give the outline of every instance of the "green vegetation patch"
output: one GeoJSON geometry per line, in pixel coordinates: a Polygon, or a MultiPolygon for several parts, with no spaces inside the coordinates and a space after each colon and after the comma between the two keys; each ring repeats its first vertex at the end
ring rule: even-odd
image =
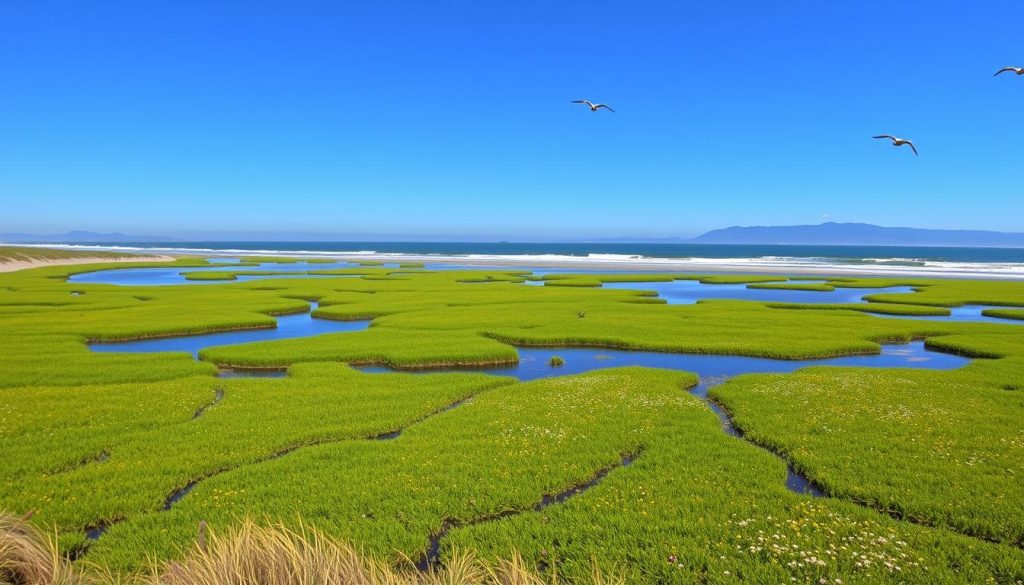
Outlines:
{"type": "Polygon", "coordinates": [[[269,461],[302,446],[368,438],[403,428],[458,401],[512,382],[508,379],[480,374],[364,374],[339,364],[296,365],[285,379],[197,379],[138,386],[84,389],[75,393],[51,389],[31,389],[16,401],[10,419],[19,423],[0,437],[7,459],[21,471],[3,490],[0,501],[16,501],[20,510],[38,510],[38,521],[44,525],[58,525],[68,536],[67,546],[82,544],[81,527],[160,510],[169,494],[189,483],[259,462],[269,461]],[[58,441],[53,435],[53,414],[68,410],[79,414],[64,417],[69,427],[58,441]]]}
{"type": "Polygon", "coordinates": [[[950,312],[947,308],[925,305],[898,304],[877,302],[861,303],[824,303],[806,304],[770,302],[765,304],[771,308],[806,310],[843,310],[892,315],[921,316],[949,316],[950,312]]]}
{"type": "Polygon", "coordinates": [[[305,448],[281,458],[235,469],[201,483],[169,511],[141,514],[116,525],[90,551],[90,559],[117,567],[135,567],[153,553],[165,558],[192,540],[200,519],[217,526],[234,523],[243,511],[286,521],[297,516],[318,529],[348,536],[370,553],[400,561],[401,555],[416,559],[445,522],[456,526],[441,543],[442,559],[456,546],[495,555],[521,550],[529,563],[556,567],[561,577],[582,583],[590,573],[592,559],[602,567],[623,566],[633,582],[691,582],[714,575],[713,582],[738,578],[761,582],[812,581],[890,582],[1011,581],[1024,573],[1024,552],[890,519],[854,504],[832,501],[813,502],[784,489],[785,465],[768,453],[723,434],[713,413],[684,389],[696,383],[695,375],[630,367],[514,385],[479,394],[470,401],[410,427],[391,441],[350,441],[305,448]],[[533,511],[544,498],[587,484],[596,477],[601,480],[564,502],[533,511]]]}
{"type": "Polygon", "coordinates": [[[1004,390],[1006,378],[991,371],[989,364],[976,363],[959,372],[812,368],[788,375],[750,375],[736,378],[711,391],[733,414],[735,423],[754,441],[781,452],[831,494],[866,504],[893,514],[988,539],[1019,545],[1024,544],[1024,485],[1018,479],[1024,471],[1024,393],[1004,390]]]}
{"type": "MultiPolygon", "coordinates": [[[[0,509],[36,513],[36,526],[61,529],[65,550],[84,544],[84,527],[122,519],[87,554],[118,567],[137,566],[149,553],[166,559],[192,538],[199,518],[223,526],[248,512],[293,524],[306,521],[391,559],[422,554],[431,535],[448,526],[441,553],[466,545],[496,559],[519,549],[531,563],[580,581],[594,558],[604,567],[626,565],[633,582],[716,582],[741,577],[754,582],[1012,582],[1022,578],[1018,487],[1024,340],[1018,325],[882,318],[863,311],[935,316],[965,302],[1024,307],[1020,283],[886,279],[831,279],[829,285],[860,287],[912,285],[918,292],[876,295],[869,304],[817,305],[715,300],[672,306],[644,291],[599,288],[624,275],[549,275],[545,287],[523,286],[521,271],[425,271],[368,267],[325,272],[340,278],[291,278],[154,287],[67,283],[68,275],[100,269],[210,266],[200,258],[173,262],[58,266],[0,274],[0,509]],[[408,368],[512,363],[518,358],[514,346],[581,346],[796,359],[877,353],[881,344],[924,338],[928,347],[980,358],[954,372],[819,368],[787,375],[740,378],[714,391],[752,439],[786,457],[837,497],[813,502],[784,489],[785,462],[747,442],[724,435],[708,407],[685,391],[693,375],[631,368],[525,383],[483,374],[363,374],[345,364],[368,363],[408,368]],[[185,353],[95,353],[86,343],[273,327],[276,315],[306,311],[318,301],[317,319],[373,319],[368,330],[204,349],[198,362],[185,353]],[[218,379],[216,365],[290,369],[287,379],[218,379]],[[594,486],[560,504],[535,509],[547,496],[593,481],[594,486]],[[160,511],[171,492],[197,481],[196,487],[167,513],[160,511]]],[[[650,282],[689,278],[736,284],[793,283],[782,278],[644,275],[650,282]]]]}
{"type": "Polygon", "coordinates": [[[986,309],[981,312],[986,316],[1005,319],[1018,320],[1024,320],[1024,309],[986,309]]]}

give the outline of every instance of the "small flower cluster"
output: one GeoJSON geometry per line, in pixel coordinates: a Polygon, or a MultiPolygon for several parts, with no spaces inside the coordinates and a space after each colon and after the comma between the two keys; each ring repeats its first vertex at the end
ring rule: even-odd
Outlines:
{"type": "Polygon", "coordinates": [[[832,512],[823,506],[807,503],[795,506],[796,515],[785,519],[769,516],[750,518],[735,518],[727,522],[737,530],[732,542],[737,554],[753,555],[766,562],[775,563],[787,568],[795,581],[802,580],[824,583],[839,583],[828,573],[862,573],[869,577],[872,571],[880,571],[895,575],[907,570],[927,570],[922,558],[915,557],[909,550],[909,546],[893,531],[872,520],[861,520],[832,512]]]}

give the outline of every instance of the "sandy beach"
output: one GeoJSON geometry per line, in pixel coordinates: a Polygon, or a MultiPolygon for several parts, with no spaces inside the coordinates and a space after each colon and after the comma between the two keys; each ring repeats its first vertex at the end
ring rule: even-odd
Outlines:
{"type": "Polygon", "coordinates": [[[53,266],[82,264],[105,263],[146,262],[155,262],[174,261],[176,257],[165,255],[157,256],[129,256],[113,258],[107,257],[82,257],[47,260],[43,259],[8,261],[0,261],[0,272],[12,272],[25,269],[46,266],[53,266]]]}

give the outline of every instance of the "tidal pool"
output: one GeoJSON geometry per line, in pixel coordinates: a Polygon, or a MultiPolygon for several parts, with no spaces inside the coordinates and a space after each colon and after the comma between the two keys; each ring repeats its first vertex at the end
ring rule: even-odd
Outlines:
{"type": "MultiPolygon", "coordinates": [[[[605,283],[602,288],[634,290],[653,290],[669,304],[693,304],[699,300],[728,299],[768,302],[782,302],[806,304],[827,303],[866,303],[863,297],[878,294],[913,293],[914,289],[908,286],[899,286],[880,288],[847,288],[837,287],[832,291],[809,291],[749,288],[745,285],[732,285],[704,284],[694,280],[677,280],[669,282],[645,282],[605,283]]],[[[870,313],[874,316],[892,318],[968,322],[990,322],[1008,324],[1024,324],[1024,321],[985,316],[981,312],[987,309],[1008,308],[1004,307],[978,305],[966,305],[949,308],[950,316],[917,316],[870,313]]],[[[821,283],[825,281],[794,281],[794,283],[821,283]]],[[[541,281],[526,284],[543,284],[541,281]]]]}
{"type": "MultiPolygon", "coordinates": [[[[555,376],[578,374],[597,369],[628,366],[640,366],[688,371],[698,374],[702,384],[709,384],[745,373],[787,373],[805,367],[818,365],[940,369],[954,369],[970,363],[969,358],[928,350],[922,340],[900,345],[882,345],[882,353],[809,360],[782,360],[725,355],[685,354],[589,348],[554,348],[518,347],[519,361],[516,365],[505,365],[480,368],[490,374],[514,376],[524,381],[555,376]],[[563,359],[564,365],[552,366],[550,362],[553,355],[563,359]]],[[[358,366],[360,370],[367,372],[394,371],[384,366],[358,366]]],[[[439,369],[415,370],[434,373],[439,369]]]]}
{"type": "MultiPolygon", "coordinates": [[[[278,316],[276,328],[249,329],[194,335],[146,339],[134,341],[91,343],[89,347],[94,351],[103,352],[189,352],[196,358],[201,349],[214,346],[312,336],[327,333],[359,331],[368,328],[370,320],[344,321],[314,318],[308,313],[278,316]]],[[[239,375],[233,371],[226,371],[225,376],[239,375]]],[[[312,310],[317,307],[317,303],[312,303],[312,310]]]]}
{"type": "MultiPolygon", "coordinates": [[[[302,261],[293,263],[281,263],[267,262],[254,266],[223,265],[188,268],[184,267],[159,267],[101,270],[72,275],[66,281],[73,283],[122,285],[129,286],[156,286],[190,284],[212,284],[238,282],[269,278],[308,278],[341,277],[351,275],[317,275],[305,274],[310,271],[359,268],[360,264],[344,261],[328,263],[309,263],[302,261]],[[235,280],[207,281],[186,279],[182,273],[197,272],[236,272],[239,271],[255,271],[288,272],[293,274],[240,275],[235,280]]],[[[397,268],[397,264],[384,264],[383,268],[397,268]]],[[[219,264],[225,262],[218,259],[219,264]]]]}
{"type": "MultiPolygon", "coordinates": [[[[908,293],[914,292],[910,286],[899,286],[883,288],[836,288],[831,291],[806,291],[796,290],[748,288],[746,284],[705,284],[695,280],[675,280],[667,282],[637,282],[605,283],[602,288],[636,290],[653,290],[669,304],[691,304],[703,299],[728,299],[767,302],[783,302],[807,304],[814,303],[855,303],[864,302],[862,297],[877,294],[908,293]]],[[[794,281],[789,284],[802,284],[819,283],[823,281],[794,281]]]]}
{"type": "Polygon", "coordinates": [[[1015,325],[1024,325],[1024,320],[1020,320],[986,316],[981,313],[985,310],[994,309],[1021,308],[1019,307],[996,306],[980,305],[965,305],[958,307],[949,307],[950,315],[946,316],[913,316],[878,314],[872,314],[879,317],[928,320],[970,322],[988,322],[1015,325]]]}

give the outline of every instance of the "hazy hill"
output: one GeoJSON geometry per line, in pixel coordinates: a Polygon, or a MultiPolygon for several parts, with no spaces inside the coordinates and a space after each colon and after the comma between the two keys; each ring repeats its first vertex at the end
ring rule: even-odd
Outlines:
{"type": "Polygon", "coordinates": [[[842,245],[919,246],[969,247],[1024,247],[1024,233],[1018,233],[972,230],[952,230],[887,227],[861,223],[841,223],[829,222],[817,225],[729,227],[710,231],[688,241],[692,243],[723,244],[842,245]]]}

